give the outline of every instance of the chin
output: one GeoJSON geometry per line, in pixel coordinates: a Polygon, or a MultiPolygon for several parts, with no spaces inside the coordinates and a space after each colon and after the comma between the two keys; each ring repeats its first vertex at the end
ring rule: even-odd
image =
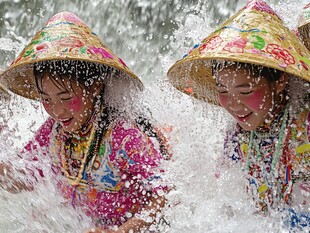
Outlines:
{"type": "Polygon", "coordinates": [[[81,128],[77,127],[73,127],[67,126],[69,127],[63,127],[63,129],[67,132],[72,133],[77,131],[81,128]]]}
{"type": "Polygon", "coordinates": [[[242,123],[244,124],[242,124],[238,123],[240,127],[244,130],[249,131],[253,131],[257,129],[258,127],[259,126],[255,126],[242,123]]]}

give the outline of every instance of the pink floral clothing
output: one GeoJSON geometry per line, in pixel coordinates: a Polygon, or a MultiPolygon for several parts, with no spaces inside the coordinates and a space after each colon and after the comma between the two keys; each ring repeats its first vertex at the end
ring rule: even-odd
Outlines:
{"type": "MultiPolygon", "coordinates": [[[[64,167],[61,161],[62,158],[60,154],[53,151],[54,154],[49,153],[53,161],[53,170],[58,180],[58,186],[65,197],[72,202],[73,206],[81,207],[99,226],[120,225],[136,213],[142,210],[143,206],[146,206],[152,195],[164,188],[159,184],[161,171],[158,167],[162,158],[157,141],[150,137],[134,124],[126,122],[123,120],[115,120],[108,128],[106,134],[102,139],[100,145],[100,150],[83,174],[83,179],[87,185],[72,185],[63,174],[64,167]]],[[[56,123],[52,124],[50,119],[41,128],[36,138],[36,143],[32,142],[26,146],[26,150],[35,149],[32,144],[38,144],[46,148],[52,148],[60,126],[56,123]]]]}

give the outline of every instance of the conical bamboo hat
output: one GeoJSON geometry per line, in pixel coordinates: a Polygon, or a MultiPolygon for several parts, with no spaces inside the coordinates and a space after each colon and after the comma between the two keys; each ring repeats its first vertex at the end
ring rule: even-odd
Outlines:
{"type": "Polygon", "coordinates": [[[272,68],[286,72],[310,82],[310,53],[294,33],[284,26],[283,22],[272,9],[262,0],[249,1],[246,6],[228,20],[222,24],[219,28],[197,45],[187,54],[180,60],[175,63],[168,71],[168,77],[173,86],[185,93],[211,103],[218,104],[216,84],[212,74],[212,61],[223,60],[254,64],[272,68]]]}
{"type": "Polygon", "coordinates": [[[109,66],[118,69],[126,76],[131,77],[136,84],[142,89],[143,85],[139,78],[128,68],[124,61],[112,52],[102,41],[96,34],[92,32],[86,24],[74,14],[69,12],[62,12],[53,16],[37,34],[32,39],[30,42],[18,56],[4,73],[0,75],[0,81],[6,88],[19,95],[32,99],[38,99],[39,97],[35,83],[35,79],[33,73],[33,64],[41,61],[64,60],[77,60],[90,62],[109,66]]]}

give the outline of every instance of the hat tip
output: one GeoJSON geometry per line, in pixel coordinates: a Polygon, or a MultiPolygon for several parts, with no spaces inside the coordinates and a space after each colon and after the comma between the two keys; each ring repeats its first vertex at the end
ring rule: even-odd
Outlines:
{"type": "Polygon", "coordinates": [[[85,24],[76,14],[69,11],[64,11],[57,13],[50,18],[47,22],[46,25],[47,25],[54,22],[55,21],[60,21],[76,23],[81,23],[85,24]]]}

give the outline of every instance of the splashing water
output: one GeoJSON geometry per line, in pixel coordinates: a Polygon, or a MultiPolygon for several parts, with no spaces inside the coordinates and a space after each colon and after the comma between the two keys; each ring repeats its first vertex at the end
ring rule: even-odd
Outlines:
{"type": "MultiPolygon", "coordinates": [[[[234,120],[220,108],[194,100],[174,89],[167,81],[165,74],[171,65],[211,32],[216,25],[234,13],[244,5],[246,1],[170,1],[164,3],[160,1],[112,1],[70,1],[54,1],[46,2],[36,0],[31,5],[29,1],[0,2],[1,29],[0,48],[4,53],[0,61],[4,68],[23,47],[27,41],[52,14],[69,9],[78,15],[94,30],[115,53],[120,55],[137,74],[148,84],[142,96],[136,104],[140,109],[150,111],[154,120],[167,129],[174,158],[163,165],[167,171],[166,178],[175,186],[167,196],[169,205],[165,213],[165,220],[170,226],[162,226],[161,232],[286,232],[282,222],[280,213],[275,213],[268,219],[254,213],[255,209],[245,193],[241,170],[233,169],[221,172],[221,176],[217,177],[217,162],[222,153],[222,147],[226,129],[234,120]],[[17,9],[15,4],[21,4],[17,9]],[[20,9],[30,9],[25,12],[20,9]]],[[[2,207],[0,211],[0,232],[81,232],[90,225],[90,220],[79,211],[67,205],[57,192],[55,185],[47,172],[45,178],[34,191],[11,194],[0,190],[0,196],[2,207]]],[[[1,102],[0,113],[0,159],[12,162],[15,168],[23,165],[16,155],[47,117],[39,103],[14,96],[9,100],[1,102]]],[[[302,7],[299,1],[273,1],[268,1],[292,29],[296,27],[296,12],[302,7]],[[296,9],[295,13],[289,10],[296,9]]],[[[47,160],[43,169],[49,171],[47,160]]]]}

